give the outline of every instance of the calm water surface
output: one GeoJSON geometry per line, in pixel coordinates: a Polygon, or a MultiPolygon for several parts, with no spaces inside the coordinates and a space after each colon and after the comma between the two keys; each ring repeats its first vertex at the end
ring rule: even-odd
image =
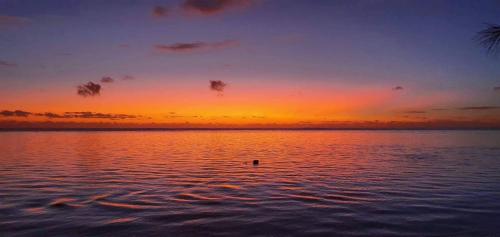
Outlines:
{"type": "Polygon", "coordinates": [[[185,131],[177,132],[0,132],[0,236],[499,236],[500,229],[500,131],[185,131]],[[252,166],[253,159],[260,159],[260,166],[252,166]]]}

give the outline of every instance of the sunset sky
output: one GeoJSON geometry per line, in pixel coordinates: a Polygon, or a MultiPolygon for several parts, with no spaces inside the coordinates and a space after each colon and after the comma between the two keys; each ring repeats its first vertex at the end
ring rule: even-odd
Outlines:
{"type": "Polygon", "coordinates": [[[100,1],[94,0],[0,0],[0,128],[21,127],[264,127],[383,127],[412,125],[438,127],[454,124],[458,127],[500,127],[500,55],[488,54],[473,38],[489,23],[500,24],[500,0],[476,0],[347,0],[343,1],[325,0],[159,0],[155,1],[141,0],[100,1]]]}

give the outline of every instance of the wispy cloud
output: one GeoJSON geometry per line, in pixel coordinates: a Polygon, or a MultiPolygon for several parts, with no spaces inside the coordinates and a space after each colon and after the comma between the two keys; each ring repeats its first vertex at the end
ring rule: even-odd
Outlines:
{"type": "Polygon", "coordinates": [[[2,60],[0,60],[0,67],[17,67],[17,64],[15,63],[2,60]]]}
{"type": "Polygon", "coordinates": [[[77,88],[77,94],[84,97],[93,96],[99,95],[101,90],[101,85],[92,82],[88,82],[88,83],[80,85],[77,88]]]}
{"type": "Polygon", "coordinates": [[[23,17],[11,16],[4,15],[0,15],[0,27],[16,27],[21,26],[29,22],[29,19],[23,17]]]}
{"type": "Polygon", "coordinates": [[[162,52],[173,53],[171,52],[180,53],[185,53],[197,51],[213,50],[222,49],[239,45],[239,41],[235,40],[224,40],[226,41],[214,42],[199,42],[201,41],[195,42],[186,43],[164,44],[159,44],[154,47],[159,51],[162,52]]]}
{"type": "Polygon", "coordinates": [[[174,51],[172,52],[179,51],[190,51],[196,49],[202,48],[202,47],[206,46],[206,43],[200,42],[195,42],[193,43],[178,43],[167,45],[157,45],[156,48],[161,50],[168,51],[174,51]]]}
{"type": "Polygon", "coordinates": [[[79,118],[100,119],[109,119],[113,120],[120,119],[131,119],[140,117],[135,115],[121,114],[102,113],[86,112],[65,112],[64,115],[67,118],[79,118]]]}
{"type": "Polygon", "coordinates": [[[61,114],[54,113],[50,112],[39,113],[35,113],[19,110],[9,111],[11,110],[4,110],[0,112],[0,116],[7,117],[25,117],[32,116],[41,117],[45,117],[49,119],[70,119],[74,118],[89,119],[106,119],[113,120],[132,119],[143,118],[143,116],[139,115],[120,114],[108,113],[100,113],[84,111],[85,112],[65,112],[61,114]]]}
{"type": "Polygon", "coordinates": [[[9,117],[26,117],[32,114],[32,113],[20,110],[8,111],[10,110],[2,110],[4,111],[0,111],[0,116],[9,117]]]}
{"type": "Polygon", "coordinates": [[[169,10],[167,7],[161,6],[155,6],[152,11],[152,15],[159,18],[166,17],[168,16],[169,10]]]}
{"type": "Polygon", "coordinates": [[[401,90],[405,89],[401,86],[396,86],[391,89],[393,90],[401,90]]]}
{"type": "Polygon", "coordinates": [[[220,13],[230,9],[239,8],[244,8],[252,5],[253,1],[251,0],[185,0],[182,5],[183,9],[187,11],[203,15],[212,15],[220,13]]]}
{"type": "Polygon", "coordinates": [[[43,116],[51,119],[54,118],[67,118],[66,116],[62,115],[49,112],[45,112],[47,113],[37,113],[33,115],[38,116],[43,116]]]}
{"type": "Polygon", "coordinates": [[[114,81],[115,80],[111,77],[107,76],[103,77],[100,79],[101,84],[102,83],[113,83],[114,81]]]}
{"type": "Polygon", "coordinates": [[[215,91],[220,92],[220,93],[224,91],[225,87],[227,86],[227,84],[220,80],[210,80],[210,86],[209,86],[211,90],[215,91]]]}
{"type": "Polygon", "coordinates": [[[459,110],[493,110],[500,109],[500,106],[471,106],[469,107],[461,107],[457,109],[459,110]]]}

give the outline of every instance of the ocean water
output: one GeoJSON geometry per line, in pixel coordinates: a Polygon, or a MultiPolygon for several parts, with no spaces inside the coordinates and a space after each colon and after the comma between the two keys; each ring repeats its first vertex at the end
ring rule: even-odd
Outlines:
{"type": "Polygon", "coordinates": [[[500,131],[175,131],[132,131],[125,132],[0,132],[0,236],[465,236],[500,236],[500,131]],[[256,158],[261,162],[257,167],[251,163],[256,158]]]}

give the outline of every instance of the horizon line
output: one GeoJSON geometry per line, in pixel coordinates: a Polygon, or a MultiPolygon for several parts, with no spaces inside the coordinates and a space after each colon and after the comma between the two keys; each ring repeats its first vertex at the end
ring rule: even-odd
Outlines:
{"type": "Polygon", "coordinates": [[[461,131],[471,131],[475,130],[480,131],[500,131],[500,127],[471,127],[467,128],[459,127],[445,127],[441,128],[0,128],[0,132],[63,132],[67,131],[84,132],[100,131],[104,132],[123,131],[461,131]]]}

